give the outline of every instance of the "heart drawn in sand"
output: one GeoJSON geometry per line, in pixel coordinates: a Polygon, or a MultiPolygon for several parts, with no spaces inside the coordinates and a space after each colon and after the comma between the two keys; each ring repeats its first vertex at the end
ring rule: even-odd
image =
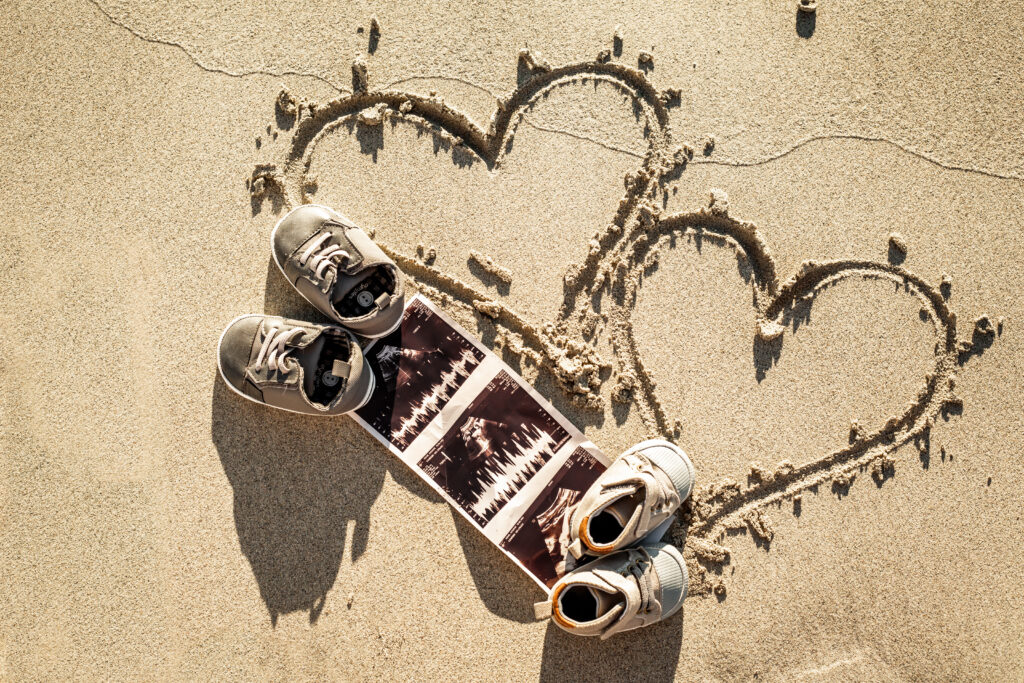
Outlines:
{"type": "Polygon", "coordinates": [[[718,544],[730,528],[746,528],[765,544],[774,535],[764,509],[828,481],[845,488],[856,473],[867,468],[880,482],[893,467],[893,451],[907,442],[925,440],[937,415],[961,406],[953,392],[957,371],[970,345],[956,340],[956,319],[938,288],[898,265],[862,260],[806,262],[784,282],[779,279],[773,257],[755,225],[730,217],[724,198],[712,196],[710,205],[690,213],[665,215],[661,208],[667,185],[683,172],[693,150],[673,142],[667,106],[678,100],[678,91],[658,92],[642,72],[620,64],[598,61],[552,68],[523,53],[529,75],[509,97],[501,99],[486,131],[438,98],[395,91],[370,92],[358,78],[356,92],[322,104],[299,101],[283,91],[277,102],[278,117],[294,123],[284,161],[256,166],[249,183],[255,203],[270,195],[291,206],[310,201],[315,185],[309,172],[318,143],[356,116],[374,126],[386,120],[408,122],[442,136],[454,154],[472,154],[493,170],[512,149],[512,140],[527,108],[554,88],[588,80],[612,84],[630,97],[643,122],[647,148],[638,169],[625,177],[626,190],[610,223],[590,239],[582,261],[568,267],[563,278],[564,299],[553,324],[528,320],[504,302],[432,266],[429,259],[383,247],[420,289],[444,304],[469,307],[496,327],[494,345],[527,357],[551,372],[572,397],[593,408],[603,407],[602,385],[613,376],[612,400],[634,405],[648,429],[671,439],[678,436],[679,423],[667,415],[634,337],[631,315],[643,273],[658,261],[665,237],[687,234],[714,236],[732,246],[751,269],[755,347],[770,362],[783,342],[787,312],[822,288],[853,278],[887,278],[918,299],[934,331],[934,365],[925,385],[904,411],[873,432],[855,434],[848,444],[803,464],[780,463],[773,469],[748,472],[746,486],[728,479],[700,487],[684,510],[675,535],[691,566],[691,588],[702,594],[720,588],[707,569],[728,560],[728,551],[718,544]],[[616,362],[601,359],[593,342],[599,329],[610,335],[616,362]]]}

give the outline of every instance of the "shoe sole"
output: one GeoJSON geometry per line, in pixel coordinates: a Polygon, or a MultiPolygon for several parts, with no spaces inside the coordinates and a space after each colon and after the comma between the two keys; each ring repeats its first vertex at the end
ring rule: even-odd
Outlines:
{"type": "MultiPolygon", "coordinates": [[[[340,213],[324,205],[316,204],[303,204],[295,207],[278,220],[270,235],[271,250],[271,254],[276,265],[284,278],[303,299],[308,301],[302,293],[286,274],[283,267],[277,256],[275,246],[275,239],[276,233],[281,224],[293,213],[302,208],[311,206],[324,209],[334,213],[340,213]]],[[[382,332],[375,334],[365,334],[355,330],[351,330],[360,336],[371,339],[377,339],[385,336],[397,329],[401,324],[404,313],[392,327],[382,332]]],[[[342,214],[341,215],[347,220],[355,225],[355,223],[342,214]]],[[[341,326],[345,324],[335,320],[333,321],[341,326]]]]}
{"type": "Polygon", "coordinates": [[[375,375],[370,370],[370,384],[360,404],[348,411],[334,415],[318,415],[314,413],[308,413],[270,405],[245,394],[228,381],[222,367],[220,351],[224,335],[237,321],[247,318],[256,317],[267,317],[260,314],[244,314],[232,319],[221,334],[218,340],[217,351],[217,363],[219,373],[225,385],[235,393],[240,396],[259,405],[265,406],[274,409],[301,415],[308,415],[322,417],[334,417],[347,414],[360,409],[368,402],[376,387],[375,375]]]}

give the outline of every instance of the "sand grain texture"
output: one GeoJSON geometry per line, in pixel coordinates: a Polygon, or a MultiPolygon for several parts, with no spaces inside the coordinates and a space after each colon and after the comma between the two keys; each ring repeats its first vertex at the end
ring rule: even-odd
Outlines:
{"type": "Polygon", "coordinates": [[[812,23],[794,5],[604,3],[585,10],[558,2],[451,8],[444,15],[401,5],[290,3],[264,13],[208,3],[183,7],[140,0],[8,3],[2,26],[0,315],[8,340],[0,364],[5,384],[0,411],[0,679],[276,679],[1015,680],[1024,677],[1024,382],[1022,69],[1024,13],[1008,5],[820,2],[812,23]],[[274,413],[238,398],[216,377],[215,342],[225,323],[242,312],[320,319],[281,278],[268,253],[268,235],[281,212],[302,200],[331,204],[370,228],[424,292],[495,348],[609,454],[658,433],[680,442],[698,466],[698,491],[672,532],[690,564],[692,596],[673,620],[602,643],[574,638],[531,618],[537,587],[353,422],[274,413]]]}

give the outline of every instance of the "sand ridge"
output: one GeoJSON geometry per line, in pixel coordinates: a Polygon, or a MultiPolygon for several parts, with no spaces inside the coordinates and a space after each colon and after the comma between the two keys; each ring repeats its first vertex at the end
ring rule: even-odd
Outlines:
{"type": "MultiPolygon", "coordinates": [[[[803,310],[817,293],[848,279],[886,280],[894,284],[893,294],[914,296],[919,302],[921,319],[930,321],[934,334],[934,364],[912,401],[873,432],[853,421],[849,444],[799,466],[784,460],[768,470],[752,462],[745,487],[731,478],[700,486],[681,513],[671,535],[684,550],[690,569],[692,593],[725,597],[726,587],[719,575],[731,552],[721,544],[729,530],[746,529],[760,543],[770,544],[776,532],[766,511],[787,501],[799,507],[803,492],[825,485],[847,492],[859,473],[867,472],[880,484],[894,472],[896,450],[909,442],[926,451],[936,418],[959,414],[963,403],[955,392],[957,372],[971,358],[974,345],[988,345],[1000,333],[986,316],[975,323],[970,340],[958,338],[956,314],[948,307],[951,280],[935,286],[901,265],[908,248],[902,235],[891,234],[889,262],[855,259],[803,262],[795,273],[781,282],[769,247],[756,225],[730,216],[728,194],[713,188],[706,206],[687,213],[665,214],[669,189],[695,157],[693,147],[675,143],[668,109],[679,101],[678,89],[657,90],[645,73],[652,60],[641,58],[637,69],[614,62],[603,51],[596,60],[556,67],[526,48],[517,56],[527,75],[513,92],[499,99],[486,131],[434,93],[426,96],[396,90],[370,91],[364,59],[353,62],[353,92],[324,103],[299,100],[283,89],[275,105],[290,135],[284,159],[256,166],[248,182],[255,203],[269,197],[287,207],[310,201],[319,183],[308,174],[318,143],[340,126],[408,123],[431,133],[451,150],[457,163],[473,164],[473,158],[455,157],[462,147],[492,170],[499,168],[529,104],[559,86],[596,80],[612,84],[631,97],[645,124],[647,150],[638,169],[624,177],[625,192],[609,225],[593,234],[585,260],[569,266],[564,276],[564,299],[555,322],[529,321],[500,300],[433,267],[420,247],[415,257],[382,245],[413,280],[414,286],[447,306],[457,305],[491,322],[498,329],[493,343],[552,373],[569,396],[588,408],[603,409],[602,385],[613,378],[612,401],[634,404],[646,428],[669,439],[678,438],[681,424],[667,414],[635,342],[631,314],[639,285],[675,236],[697,234],[726,243],[749,268],[755,323],[752,329],[762,374],[778,358],[788,327],[798,323],[803,310]],[[596,336],[606,330],[614,353],[613,362],[599,355],[596,336]]],[[[474,249],[469,256],[486,274],[507,288],[513,273],[474,249]]],[[[710,135],[703,142],[703,157],[714,154],[716,139],[710,135]]]]}

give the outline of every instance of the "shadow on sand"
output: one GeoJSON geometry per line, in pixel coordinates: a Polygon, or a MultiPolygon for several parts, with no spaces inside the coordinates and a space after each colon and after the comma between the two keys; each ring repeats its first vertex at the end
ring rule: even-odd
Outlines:
{"type": "MultiPolygon", "coordinates": [[[[370,508],[381,491],[390,456],[357,424],[349,419],[297,415],[259,405],[237,395],[217,376],[212,399],[212,438],[234,494],[234,515],[240,546],[250,565],[274,626],[280,614],[307,610],[311,624],[317,620],[337,576],[346,543],[346,536],[351,528],[351,561],[360,558],[368,544],[370,508]]],[[[267,314],[320,322],[325,319],[291,289],[270,258],[264,307],[267,314]]]]}
{"type": "Polygon", "coordinates": [[[594,637],[584,638],[566,633],[554,624],[549,624],[545,638],[542,663],[539,681],[546,682],[574,680],[589,681],[621,681],[630,680],[650,682],[674,680],[683,636],[683,619],[682,610],[665,621],[644,628],[615,635],[604,641],[594,637]]]}
{"type": "Polygon", "coordinates": [[[370,509],[382,488],[388,455],[353,420],[324,418],[286,413],[255,404],[235,394],[217,376],[212,401],[212,437],[233,492],[235,523],[241,549],[249,562],[273,626],[280,614],[308,610],[310,623],[315,623],[338,573],[349,527],[352,531],[350,560],[358,559],[367,547],[370,509]]]}
{"type": "MultiPolygon", "coordinates": [[[[358,559],[368,546],[370,509],[381,491],[386,471],[404,488],[430,502],[440,502],[440,496],[399,462],[353,420],[298,415],[261,406],[236,395],[216,376],[212,400],[212,437],[234,495],[234,516],[241,550],[249,562],[273,626],[281,614],[308,611],[310,624],[318,620],[339,572],[350,528],[352,533],[350,562],[358,559]]],[[[666,622],[605,641],[572,636],[549,624],[544,643],[541,679],[641,677],[645,680],[672,680],[682,640],[682,618],[678,614],[666,622]]],[[[493,614],[521,623],[533,622],[532,603],[545,598],[542,590],[453,509],[457,531],[480,597],[493,614]]],[[[315,322],[328,322],[287,285],[272,260],[268,260],[265,313],[315,322]]],[[[570,405],[558,406],[584,423],[583,417],[570,405]]]]}

